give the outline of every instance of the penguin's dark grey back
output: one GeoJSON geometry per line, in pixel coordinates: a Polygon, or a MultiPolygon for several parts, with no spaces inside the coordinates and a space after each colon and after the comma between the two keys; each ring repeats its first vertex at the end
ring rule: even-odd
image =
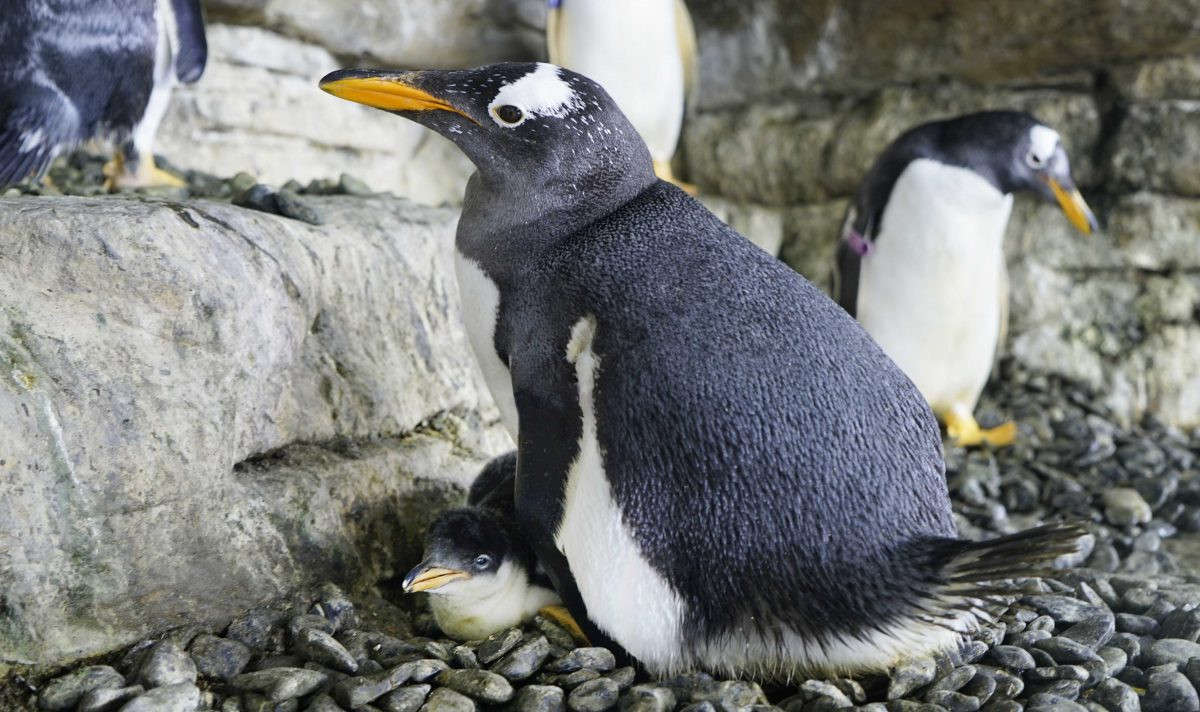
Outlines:
{"type": "Polygon", "coordinates": [[[847,314],[800,276],[750,243],[677,189],[659,181],[623,207],[580,230],[531,263],[509,313],[511,333],[549,332],[559,335],[561,349],[572,324],[585,314],[595,316],[597,432],[612,493],[647,560],[688,603],[692,626],[711,635],[754,619],[768,621],[783,616],[798,631],[819,637],[827,627],[851,627],[898,612],[904,600],[888,593],[895,580],[908,580],[904,557],[895,552],[916,540],[954,536],[937,425],[916,388],[847,314]],[[765,565],[773,568],[771,588],[759,587],[765,565]]]}

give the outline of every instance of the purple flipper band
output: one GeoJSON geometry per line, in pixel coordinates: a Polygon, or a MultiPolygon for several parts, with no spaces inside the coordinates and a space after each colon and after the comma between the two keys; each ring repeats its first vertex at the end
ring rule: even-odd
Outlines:
{"type": "Polygon", "coordinates": [[[548,0],[547,4],[550,9],[557,9],[562,5],[562,0],[548,0]]]}
{"type": "Polygon", "coordinates": [[[868,255],[872,250],[872,244],[861,234],[855,230],[851,230],[843,237],[853,251],[861,257],[868,255]]]}

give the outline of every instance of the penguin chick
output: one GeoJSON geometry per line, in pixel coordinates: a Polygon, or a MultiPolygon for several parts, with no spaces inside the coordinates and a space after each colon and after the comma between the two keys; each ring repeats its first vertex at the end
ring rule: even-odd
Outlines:
{"type": "Polygon", "coordinates": [[[514,494],[517,525],[565,604],[595,644],[613,641],[658,676],[692,669],[760,677],[881,670],[903,659],[953,647],[986,616],[980,605],[1008,579],[1019,578],[1078,547],[1078,526],[1054,525],[976,544],[957,539],[937,422],[912,382],[846,312],[802,277],[739,235],[678,188],[655,177],[649,151],[615,103],[595,81],[549,64],[509,63],[468,70],[399,72],[343,70],[324,77],[320,87],[336,96],[388,110],[436,130],[460,147],[479,169],[469,180],[456,236],[456,264],[468,335],[505,425],[518,445],[514,494]]]}
{"type": "Polygon", "coordinates": [[[0,188],[29,178],[42,176],[56,155],[93,138],[114,138],[119,146],[116,156],[105,168],[110,186],[183,185],[181,180],[156,168],[153,158],[153,137],[166,110],[173,82],[195,82],[205,69],[207,50],[200,0],[8,0],[0,17],[0,188]]]}
{"type": "Polygon", "coordinates": [[[904,133],[879,156],[864,179],[847,213],[838,247],[833,291],[840,304],[866,329],[917,386],[957,445],[1006,445],[1015,440],[1016,428],[1012,421],[992,429],[982,430],[972,415],[1007,329],[1008,279],[1002,244],[1015,193],[1023,192],[1060,205],[1070,222],[1085,234],[1096,229],[1096,220],[1073,183],[1067,155],[1058,133],[1025,112],[989,111],[920,125],[904,133]]]}
{"type": "Polygon", "coordinates": [[[537,576],[535,560],[527,545],[516,536],[512,524],[493,512],[479,508],[468,507],[444,511],[431,524],[426,534],[424,559],[405,576],[402,589],[407,593],[426,592],[430,594],[430,605],[439,627],[450,637],[461,640],[483,639],[499,630],[518,625],[531,618],[543,607],[560,604],[560,599],[545,579],[537,576]]]}
{"type": "Polygon", "coordinates": [[[695,76],[696,40],[691,18],[683,0],[548,0],[547,41],[550,62],[584,74],[605,87],[646,143],[653,159],[656,174],[695,195],[695,187],[677,180],[672,173],[671,160],[676,150],[685,112],[686,97],[693,88],[695,76]]]}

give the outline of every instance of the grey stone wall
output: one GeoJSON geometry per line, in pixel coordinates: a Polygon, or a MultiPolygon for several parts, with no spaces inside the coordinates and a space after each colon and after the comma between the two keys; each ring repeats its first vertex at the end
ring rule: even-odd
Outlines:
{"type": "Polygon", "coordinates": [[[1013,298],[1009,351],[1032,368],[1080,379],[1104,392],[1116,413],[1130,421],[1148,413],[1182,426],[1200,426],[1200,120],[1200,2],[1090,0],[1060,3],[996,2],[980,0],[910,3],[772,0],[691,0],[701,48],[700,95],[684,137],[686,175],[706,192],[722,195],[735,227],[759,231],[758,244],[779,244],[782,259],[824,286],[845,202],[877,153],[909,125],[959,113],[990,108],[1025,108],[1060,130],[1072,157],[1078,181],[1106,227],[1090,239],[1074,232],[1055,208],[1020,199],[1007,238],[1013,298]]]}
{"type": "MultiPolygon", "coordinates": [[[[1200,426],[1200,330],[1196,319],[1200,271],[1200,0],[1071,0],[1055,3],[942,0],[934,2],[851,2],[844,0],[689,0],[699,37],[701,81],[677,159],[684,174],[703,189],[702,199],[724,219],[819,284],[825,284],[845,201],[877,153],[906,127],[927,120],[984,108],[1026,108],[1061,131],[1071,153],[1077,178],[1106,228],[1091,239],[1073,233],[1054,208],[1020,200],[1007,239],[1013,283],[1013,318],[1008,351],[1035,370],[1064,374],[1105,391],[1116,414],[1130,421],[1149,413],[1183,426],[1200,426]]],[[[164,152],[189,152],[192,165],[227,174],[244,167],[273,182],[350,171],[373,184],[430,204],[457,203],[471,166],[444,140],[381,113],[312,95],[312,81],[334,65],[467,66],[493,61],[543,58],[543,0],[471,0],[459,3],[397,0],[209,0],[215,62],[201,85],[180,91],[163,139],[164,152]]]]}

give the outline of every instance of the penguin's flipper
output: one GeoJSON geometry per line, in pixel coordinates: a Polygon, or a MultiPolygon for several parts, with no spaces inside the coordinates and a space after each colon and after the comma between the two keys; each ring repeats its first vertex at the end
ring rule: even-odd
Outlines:
{"type": "Polygon", "coordinates": [[[697,40],[693,23],[684,0],[675,0],[675,26],[677,42],[679,49],[683,73],[685,101],[685,107],[694,96],[698,77],[697,64],[697,40]]]}
{"type": "Polygon", "coordinates": [[[562,40],[561,36],[562,28],[561,5],[564,0],[549,0],[548,5],[546,29],[548,56],[550,63],[559,65],[563,64],[562,40]]]}
{"type": "Polygon", "coordinates": [[[515,519],[515,480],[517,468],[517,454],[515,450],[493,458],[487,463],[472,483],[468,491],[467,505],[493,510],[511,519],[515,519]]]}
{"type": "Polygon", "coordinates": [[[175,58],[174,63],[176,77],[183,83],[192,83],[198,80],[203,73],[207,60],[207,45],[203,13],[200,0],[170,0],[175,22],[173,37],[175,58]]]}
{"type": "Polygon", "coordinates": [[[861,260],[872,251],[873,224],[869,221],[859,219],[860,213],[852,202],[847,208],[842,224],[835,253],[835,262],[830,281],[831,295],[849,315],[856,318],[857,298],[861,260]]]}
{"type": "Polygon", "coordinates": [[[947,435],[958,447],[973,447],[987,444],[995,449],[1013,444],[1017,436],[1017,428],[1015,422],[1009,421],[995,427],[986,429],[980,427],[973,415],[956,411],[948,411],[940,415],[946,426],[947,435]]]}
{"type": "Polygon", "coordinates": [[[540,608],[538,614],[552,621],[569,632],[578,642],[585,646],[591,646],[592,644],[578,623],[567,608],[561,605],[551,605],[540,608]]]}

